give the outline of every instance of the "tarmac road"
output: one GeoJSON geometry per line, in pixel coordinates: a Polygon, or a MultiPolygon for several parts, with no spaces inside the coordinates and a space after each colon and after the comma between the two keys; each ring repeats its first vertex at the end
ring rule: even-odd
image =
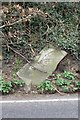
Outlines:
{"type": "Polygon", "coordinates": [[[36,101],[28,102],[30,101],[25,102],[27,101],[23,102],[20,102],[16,101],[18,102],[3,103],[2,106],[2,118],[78,118],[78,102],[77,100],[63,101],[47,101],[43,100],[45,101],[36,101]]]}

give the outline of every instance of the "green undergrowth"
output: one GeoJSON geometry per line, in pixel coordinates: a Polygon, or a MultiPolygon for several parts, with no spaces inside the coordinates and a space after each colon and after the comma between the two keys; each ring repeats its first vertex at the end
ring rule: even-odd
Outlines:
{"type": "Polygon", "coordinates": [[[24,86],[24,82],[22,80],[14,79],[11,81],[6,82],[4,78],[1,76],[0,77],[0,93],[4,95],[12,93],[14,93],[17,88],[22,87],[24,86]]]}
{"type": "MultiPolygon", "coordinates": [[[[80,82],[77,78],[73,73],[68,71],[64,71],[63,73],[57,74],[52,74],[50,77],[52,78],[47,78],[45,81],[40,83],[37,87],[37,93],[44,94],[42,93],[47,94],[52,94],[57,92],[70,93],[80,92],[80,82]]],[[[8,81],[5,81],[4,77],[0,76],[0,93],[3,95],[14,93],[18,88],[23,87],[24,87],[25,84],[24,81],[17,79],[15,78],[17,77],[13,77],[13,80],[6,82],[8,81]]]]}
{"type": "Polygon", "coordinates": [[[39,92],[40,93],[55,93],[55,87],[52,83],[51,81],[47,80],[43,82],[37,87],[37,89],[39,92]]]}
{"type": "Polygon", "coordinates": [[[79,92],[80,90],[80,81],[76,79],[78,78],[72,73],[68,71],[64,71],[63,73],[55,75],[52,75],[51,79],[48,79],[38,85],[37,89],[39,93],[55,93],[56,91],[57,88],[57,92],[58,91],[66,93],[70,93],[79,92]]]}

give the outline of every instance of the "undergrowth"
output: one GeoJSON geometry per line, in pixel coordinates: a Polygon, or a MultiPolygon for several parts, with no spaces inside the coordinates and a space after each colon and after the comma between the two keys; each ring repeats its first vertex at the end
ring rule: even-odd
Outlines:
{"type": "MultiPolygon", "coordinates": [[[[48,94],[52,94],[57,92],[61,93],[60,92],[66,93],[70,93],[79,92],[80,90],[80,81],[78,80],[77,80],[76,76],[72,73],[68,71],[64,71],[63,73],[59,74],[55,75],[57,74],[52,74],[52,78],[51,79],[47,79],[41,83],[37,86],[37,92],[43,94],[43,93],[48,94]]],[[[20,87],[24,87],[25,83],[23,82],[25,81],[19,80],[14,77],[12,81],[11,81],[6,82],[4,78],[5,77],[0,76],[0,93],[4,95],[12,93],[14,93],[16,89],[18,89],[20,87]]]]}
{"type": "Polygon", "coordinates": [[[60,74],[54,75],[53,74],[53,78],[50,79],[52,80],[48,80],[48,79],[43,82],[42,83],[38,85],[37,89],[39,93],[55,93],[56,91],[55,87],[56,89],[57,87],[57,90],[61,92],[70,93],[79,92],[80,90],[80,81],[77,80],[76,76],[72,73],[68,71],[63,71],[65,72],[60,74]]]}
{"type": "Polygon", "coordinates": [[[0,93],[6,95],[7,94],[14,93],[17,88],[22,87],[24,86],[24,82],[22,80],[14,79],[11,81],[6,82],[4,78],[1,76],[0,77],[0,93]]]}

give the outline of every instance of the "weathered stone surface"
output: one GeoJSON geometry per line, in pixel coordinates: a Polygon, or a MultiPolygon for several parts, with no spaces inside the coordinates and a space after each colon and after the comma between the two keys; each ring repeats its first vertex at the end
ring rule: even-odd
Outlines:
{"type": "Polygon", "coordinates": [[[23,68],[18,71],[18,73],[17,73],[20,78],[24,80],[27,85],[29,85],[31,83],[35,85],[36,85],[43,81],[55,70],[57,66],[60,62],[67,54],[65,51],[58,49],[60,48],[56,48],[53,46],[49,46],[51,47],[46,46],[39,54],[40,55],[37,55],[34,59],[34,63],[32,63],[33,66],[42,71],[44,72],[41,72],[35,69],[35,70],[28,64],[26,64],[23,68]],[[43,73],[46,72],[48,73],[43,73]]]}

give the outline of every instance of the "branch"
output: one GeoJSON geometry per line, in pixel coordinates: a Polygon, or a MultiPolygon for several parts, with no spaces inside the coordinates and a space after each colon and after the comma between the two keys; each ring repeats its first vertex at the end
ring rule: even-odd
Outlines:
{"type": "Polygon", "coordinates": [[[35,57],[36,52],[35,54],[35,51],[33,49],[31,44],[27,44],[30,46],[31,51],[35,57]]]}
{"type": "Polygon", "coordinates": [[[28,18],[32,16],[28,16],[25,18],[19,19],[19,20],[9,24],[0,26],[0,30],[2,28],[11,26],[20,22],[22,22],[22,20],[30,19],[28,18]]]}
{"type": "Polygon", "coordinates": [[[9,48],[14,52],[20,56],[26,61],[31,65],[29,66],[32,66],[34,70],[38,70],[39,72],[48,73],[45,71],[40,70],[32,65],[29,60],[24,57],[23,55],[16,51],[11,47],[8,45],[8,49],[9,48]]]}
{"type": "Polygon", "coordinates": [[[60,92],[56,87],[55,89],[59,94],[63,96],[65,94],[61,92],[60,92]]]}
{"type": "Polygon", "coordinates": [[[47,29],[45,33],[41,35],[43,36],[47,34],[50,34],[48,33],[53,31],[51,30],[55,27],[53,26],[50,28],[47,24],[47,29]]]}
{"type": "MultiPolygon", "coordinates": [[[[19,20],[9,24],[0,26],[0,30],[2,28],[11,26],[20,22],[23,20],[29,19],[33,16],[29,15],[24,18],[20,19],[19,20]]],[[[41,16],[41,15],[45,15],[42,17],[46,17],[46,14],[43,12],[39,10],[40,11],[35,11],[33,12],[41,16]]],[[[48,15],[47,13],[48,17],[50,16],[48,15]]],[[[33,15],[34,15],[34,14],[33,13],[33,15]]]]}

